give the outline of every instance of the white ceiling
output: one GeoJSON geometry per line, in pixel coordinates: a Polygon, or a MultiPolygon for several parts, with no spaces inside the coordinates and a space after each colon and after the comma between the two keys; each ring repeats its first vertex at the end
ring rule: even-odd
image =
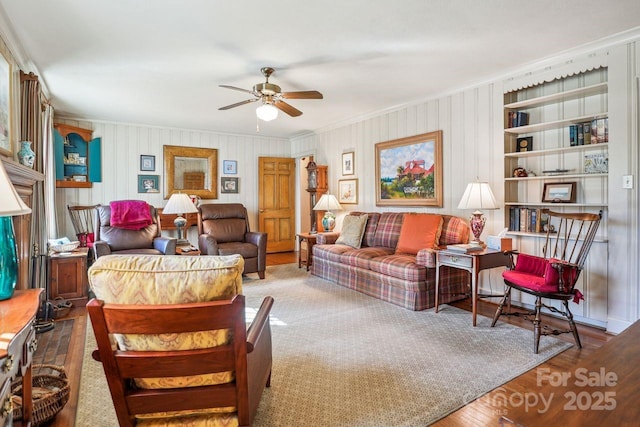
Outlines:
{"type": "Polygon", "coordinates": [[[260,135],[290,137],[395,106],[424,99],[496,77],[551,55],[640,26],[640,0],[331,0],[327,1],[277,0],[153,0],[0,0],[0,13],[4,13],[27,58],[46,85],[57,114],[99,120],[248,134],[256,132],[255,103],[220,112],[217,108],[247,99],[252,95],[218,87],[221,83],[248,89],[264,81],[259,68],[269,65],[277,69],[270,81],[281,86],[283,91],[318,90],[324,94],[324,100],[290,100],[291,104],[305,113],[294,119],[281,113],[277,121],[260,124],[260,135]]]}

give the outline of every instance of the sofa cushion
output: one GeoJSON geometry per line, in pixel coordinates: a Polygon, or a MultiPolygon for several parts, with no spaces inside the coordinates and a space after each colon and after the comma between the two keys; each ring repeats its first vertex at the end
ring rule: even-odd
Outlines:
{"type": "Polygon", "coordinates": [[[368,217],[367,213],[359,216],[349,215],[344,218],[343,224],[340,235],[336,241],[336,244],[343,244],[355,248],[360,248],[368,217]]]}
{"type": "Polygon", "coordinates": [[[422,282],[426,280],[426,268],[417,264],[415,256],[403,254],[394,254],[375,258],[370,260],[369,267],[370,270],[384,275],[393,277],[408,281],[409,282],[422,282]]]}
{"type": "Polygon", "coordinates": [[[396,249],[396,253],[416,254],[422,249],[435,248],[439,241],[442,229],[443,219],[441,215],[434,214],[412,213],[408,213],[404,215],[400,236],[396,249]]]}
{"type": "Polygon", "coordinates": [[[361,245],[363,247],[370,247],[374,246],[375,234],[380,217],[380,213],[375,212],[371,213],[357,212],[352,212],[348,215],[352,216],[367,215],[367,221],[361,245]]]}
{"type": "Polygon", "coordinates": [[[376,228],[373,246],[378,247],[383,247],[395,249],[399,238],[403,220],[404,213],[383,212],[381,215],[376,228]]]}
{"type": "Polygon", "coordinates": [[[371,260],[384,256],[387,256],[393,254],[393,250],[389,248],[373,247],[368,248],[363,248],[346,252],[341,255],[339,262],[343,264],[365,269],[370,269],[370,264],[371,260]]]}
{"type": "Polygon", "coordinates": [[[459,217],[448,215],[443,215],[443,221],[442,232],[440,236],[440,246],[445,246],[450,244],[469,243],[470,229],[465,220],[459,217]]]}

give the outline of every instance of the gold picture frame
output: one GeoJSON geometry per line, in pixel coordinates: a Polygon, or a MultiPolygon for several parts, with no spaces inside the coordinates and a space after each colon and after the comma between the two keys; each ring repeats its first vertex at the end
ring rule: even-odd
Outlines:
{"type": "Polygon", "coordinates": [[[376,206],[426,206],[443,207],[443,201],[442,130],[375,144],[376,200],[376,206]]]}
{"type": "Polygon", "coordinates": [[[12,65],[10,61],[0,49],[0,153],[9,157],[13,156],[12,127],[13,114],[12,107],[12,65]]]}
{"type": "Polygon", "coordinates": [[[358,204],[358,179],[343,179],[338,181],[338,199],[339,203],[344,204],[358,204]]]}
{"type": "Polygon", "coordinates": [[[184,192],[190,195],[198,196],[202,199],[218,199],[218,156],[217,149],[164,145],[163,150],[165,170],[165,191],[164,198],[167,199],[174,193],[179,192],[184,192]],[[197,183],[199,188],[195,188],[191,185],[184,185],[185,180],[191,183],[197,183]],[[188,176],[202,179],[183,179],[187,174],[188,176]]]}

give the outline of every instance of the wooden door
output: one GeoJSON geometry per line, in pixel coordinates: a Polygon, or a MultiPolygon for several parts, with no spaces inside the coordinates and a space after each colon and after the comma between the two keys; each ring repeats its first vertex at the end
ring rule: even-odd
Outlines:
{"type": "Polygon", "coordinates": [[[267,253],[295,251],[295,158],[259,157],[259,214],[258,218],[259,230],[268,234],[267,253]]]}

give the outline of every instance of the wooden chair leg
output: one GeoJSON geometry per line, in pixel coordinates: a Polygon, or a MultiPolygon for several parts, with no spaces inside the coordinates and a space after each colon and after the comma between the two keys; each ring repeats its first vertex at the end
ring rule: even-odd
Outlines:
{"type": "Polygon", "coordinates": [[[568,301],[564,300],[563,301],[563,302],[565,309],[566,316],[569,323],[570,329],[574,337],[574,339],[578,348],[582,348],[582,347],[578,332],[577,327],[573,319],[573,316],[569,308],[569,306],[568,301]]]}
{"type": "Polygon", "coordinates": [[[260,271],[259,270],[258,275],[260,279],[264,279],[265,277],[265,271],[263,270],[264,271],[260,271]]]}
{"type": "Polygon", "coordinates": [[[535,308],[535,317],[533,322],[534,328],[534,353],[538,355],[539,344],[541,332],[541,317],[540,319],[542,303],[542,298],[538,296],[536,299],[535,308]]]}
{"type": "Polygon", "coordinates": [[[491,327],[494,327],[496,323],[500,316],[503,312],[503,308],[505,304],[508,300],[510,307],[510,297],[511,287],[507,286],[504,296],[499,305],[494,315],[491,327]]]}

